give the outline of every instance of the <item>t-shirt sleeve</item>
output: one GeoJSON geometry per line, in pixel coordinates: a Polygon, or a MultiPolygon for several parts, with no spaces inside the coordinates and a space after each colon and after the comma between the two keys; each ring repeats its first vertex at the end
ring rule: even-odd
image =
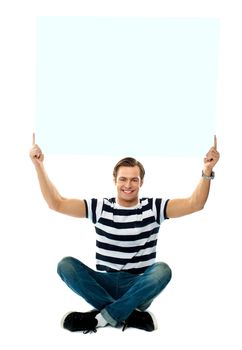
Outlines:
{"type": "Polygon", "coordinates": [[[103,205],[103,200],[99,200],[95,198],[90,199],[86,200],[85,199],[86,209],[86,217],[91,220],[94,224],[99,220],[101,213],[103,205]]]}
{"type": "Polygon", "coordinates": [[[167,205],[169,201],[169,199],[162,199],[161,215],[161,221],[163,221],[167,219],[169,219],[167,215],[167,205]]]}
{"type": "Polygon", "coordinates": [[[168,219],[166,212],[166,210],[169,199],[157,198],[153,200],[155,201],[154,202],[153,209],[154,210],[156,219],[159,224],[161,224],[164,220],[168,219]]]}

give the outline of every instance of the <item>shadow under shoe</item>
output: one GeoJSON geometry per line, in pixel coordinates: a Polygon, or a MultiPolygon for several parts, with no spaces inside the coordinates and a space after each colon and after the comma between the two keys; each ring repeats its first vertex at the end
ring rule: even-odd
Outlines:
{"type": "Polygon", "coordinates": [[[143,312],[142,311],[134,310],[124,323],[123,330],[122,328],[123,331],[127,328],[129,327],[136,328],[150,332],[156,330],[157,328],[157,323],[155,318],[153,314],[147,311],[143,312]]]}
{"type": "Polygon", "coordinates": [[[82,331],[85,334],[90,332],[94,332],[95,333],[97,331],[96,328],[98,322],[96,318],[94,317],[100,312],[97,310],[91,310],[93,311],[85,312],[70,312],[65,315],[62,320],[62,327],[72,332],[82,331]]]}

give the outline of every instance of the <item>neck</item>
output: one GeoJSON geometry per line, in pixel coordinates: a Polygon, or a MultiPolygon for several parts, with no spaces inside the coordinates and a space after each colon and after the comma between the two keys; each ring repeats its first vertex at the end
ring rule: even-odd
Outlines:
{"type": "Polygon", "coordinates": [[[118,205],[119,204],[121,206],[125,207],[129,208],[127,207],[132,207],[138,204],[139,203],[139,199],[138,198],[134,200],[130,201],[122,200],[124,199],[117,198],[116,200],[118,205]]]}

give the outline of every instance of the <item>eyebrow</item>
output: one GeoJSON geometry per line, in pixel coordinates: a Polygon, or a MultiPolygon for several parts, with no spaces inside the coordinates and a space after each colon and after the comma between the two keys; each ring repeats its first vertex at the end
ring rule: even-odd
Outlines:
{"type": "Polygon", "coordinates": [[[122,176],[118,176],[118,178],[129,179],[137,179],[137,180],[141,178],[139,176],[135,177],[130,177],[124,176],[120,175],[122,176]]]}

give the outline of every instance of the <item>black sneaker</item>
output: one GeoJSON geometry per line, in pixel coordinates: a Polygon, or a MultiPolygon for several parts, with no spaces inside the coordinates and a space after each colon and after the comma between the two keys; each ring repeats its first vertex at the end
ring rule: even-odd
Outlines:
{"type": "Polygon", "coordinates": [[[96,327],[98,322],[96,318],[94,317],[100,312],[97,310],[92,310],[92,311],[81,313],[83,312],[70,312],[66,314],[63,318],[61,323],[62,323],[63,328],[68,330],[72,332],[81,331],[83,331],[83,333],[96,332],[96,327]]]}
{"type": "Polygon", "coordinates": [[[157,324],[154,315],[149,312],[146,311],[144,312],[136,310],[135,309],[125,322],[123,328],[123,332],[127,327],[131,327],[141,329],[149,332],[153,331],[157,329],[157,324]]]}

